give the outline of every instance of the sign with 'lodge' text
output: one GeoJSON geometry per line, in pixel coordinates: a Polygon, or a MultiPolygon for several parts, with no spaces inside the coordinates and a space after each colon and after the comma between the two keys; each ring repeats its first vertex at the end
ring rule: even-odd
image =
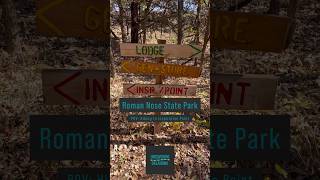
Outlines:
{"type": "Polygon", "coordinates": [[[233,12],[223,11],[217,11],[211,10],[211,23],[210,27],[211,31],[211,41],[214,47],[220,49],[220,48],[233,49],[256,50],[278,52],[286,48],[286,43],[289,30],[291,23],[291,19],[287,17],[283,17],[268,15],[260,15],[252,13],[233,12]]]}
{"type": "Polygon", "coordinates": [[[210,96],[213,101],[213,108],[220,109],[228,109],[251,110],[270,110],[274,109],[275,97],[277,86],[277,82],[278,78],[274,76],[270,75],[254,75],[246,74],[248,75],[226,74],[214,74],[211,83],[213,83],[211,86],[212,90],[210,96]]]}
{"type": "Polygon", "coordinates": [[[109,71],[103,70],[44,70],[42,73],[42,79],[44,99],[45,104],[52,105],[95,105],[108,106],[109,104],[107,103],[109,99],[110,85],[108,75],[109,71]]]}
{"type": "Polygon", "coordinates": [[[37,22],[37,30],[42,34],[52,36],[82,37],[95,39],[102,40],[108,40],[110,29],[110,23],[109,19],[110,13],[110,8],[109,1],[105,0],[36,0],[37,8],[36,18],[37,22]]]}
{"type": "Polygon", "coordinates": [[[192,58],[197,57],[197,58],[201,57],[202,47],[197,45],[186,45],[164,44],[142,44],[126,43],[122,43],[121,42],[120,47],[121,56],[143,57],[154,57],[175,58],[192,58]]]}
{"type": "Polygon", "coordinates": [[[242,160],[289,160],[290,151],[290,117],[286,115],[215,115],[210,117],[210,138],[211,160],[221,160],[225,161],[242,160]]]}
{"type": "Polygon", "coordinates": [[[77,116],[30,115],[30,159],[33,160],[100,160],[109,162],[109,144],[110,140],[109,127],[109,115],[99,115],[77,116]]]}
{"type": "Polygon", "coordinates": [[[164,96],[195,96],[196,94],[196,86],[189,86],[175,85],[145,84],[124,84],[123,87],[123,94],[126,95],[146,95],[155,96],[159,95],[164,96]]]}
{"type": "Polygon", "coordinates": [[[199,77],[201,73],[201,69],[199,67],[170,64],[151,63],[147,62],[131,61],[126,60],[121,62],[121,70],[119,70],[123,73],[132,73],[146,75],[160,75],[165,76],[184,77],[188,77],[195,78],[199,77]]]}

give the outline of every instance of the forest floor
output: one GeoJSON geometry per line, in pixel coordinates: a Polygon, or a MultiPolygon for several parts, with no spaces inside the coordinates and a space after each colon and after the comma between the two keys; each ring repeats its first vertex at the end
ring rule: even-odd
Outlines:
{"type": "MultiPolygon", "coordinates": [[[[0,148],[0,175],[1,179],[49,179],[56,171],[58,167],[99,167],[105,163],[94,161],[58,161],[54,162],[42,161],[29,161],[29,114],[53,114],[57,115],[66,114],[95,114],[104,113],[107,109],[96,107],[55,106],[47,106],[43,104],[41,77],[41,70],[48,68],[85,69],[105,69],[105,58],[102,54],[103,46],[95,41],[70,38],[48,38],[36,35],[35,30],[34,11],[27,11],[22,8],[19,12],[20,39],[21,51],[15,55],[10,55],[3,51],[0,52],[0,92],[1,96],[0,103],[0,148]]],[[[231,111],[215,110],[216,114],[289,114],[291,118],[291,146],[293,159],[286,162],[278,162],[284,171],[277,169],[277,174],[272,173],[276,180],[287,175],[289,179],[308,179],[319,177],[320,171],[320,54],[320,38],[320,2],[308,0],[301,2],[297,14],[297,28],[288,49],[279,54],[269,53],[225,50],[216,52],[214,61],[215,67],[215,72],[224,73],[259,74],[272,74],[278,76],[280,80],[277,93],[275,110],[270,112],[248,111],[231,111]]],[[[152,123],[128,123],[126,119],[127,114],[119,113],[118,101],[122,94],[122,83],[154,83],[154,78],[150,76],[139,76],[119,73],[119,65],[122,59],[115,54],[112,59],[115,69],[115,75],[111,80],[111,144],[110,148],[111,160],[111,179],[153,179],[145,173],[145,145],[158,144],[175,146],[176,159],[175,157],[176,172],[175,176],[161,176],[162,179],[209,179],[209,132],[208,127],[209,107],[209,59],[207,58],[203,68],[201,77],[192,79],[182,78],[166,78],[164,84],[189,84],[198,86],[197,96],[201,98],[202,110],[191,123],[163,123],[160,135],[153,135],[152,123]]],[[[254,166],[247,163],[232,163],[220,163],[219,166],[246,167],[254,166]]],[[[169,63],[179,63],[184,61],[178,60],[170,60],[169,63]]],[[[275,167],[266,162],[262,167],[275,167]]]]}

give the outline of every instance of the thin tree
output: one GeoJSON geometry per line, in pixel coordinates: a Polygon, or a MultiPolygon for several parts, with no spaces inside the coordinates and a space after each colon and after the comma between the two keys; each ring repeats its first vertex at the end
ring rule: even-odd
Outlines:
{"type": "Polygon", "coordinates": [[[120,26],[121,34],[121,36],[122,42],[126,42],[127,40],[126,32],[125,23],[125,11],[123,7],[122,0],[116,0],[116,2],[119,8],[119,15],[118,22],[120,26]]]}
{"type": "Polygon", "coordinates": [[[280,11],[280,1],[278,0],[271,0],[270,3],[269,9],[268,12],[269,14],[273,14],[278,15],[280,11]]]}
{"type": "Polygon", "coordinates": [[[198,44],[200,43],[200,36],[201,22],[201,18],[200,20],[201,16],[200,15],[202,7],[202,0],[198,0],[196,1],[197,3],[197,9],[196,20],[195,35],[195,43],[198,44]]]}
{"type": "Polygon", "coordinates": [[[178,26],[177,41],[178,44],[182,44],[183,34],[183,12],[184,0],[178,0],[178,26]]]}
{"type": "Polygon", "coordinates": [[[131,4],[130,8],[131,10],[131,43],[138,43],[139,41],[139,28],[140,30],[139,23],[139,11],[140,5],[139,1],[135,0],[136,1],[132,1],[131,4]]]}
{"type": "Polygon", "coordinates": [[[16,13],[14,3],[12,0],[2,0],[0,1],[2,8],[2,16],[1,23],[3,26],[3,33],[4,35],[3,40],[5,45],[4,50],[8,52],[8,53],[12,53],[16,50],[17,42],[17,34],[16,17],[16,13]]]}
{"type": "Polygon", "coordinates": [[[146,0],[145,3],[145,8],[143,12],[143,17],[141,23],[142,37],[143,35],[142,40],[144,44],[146,43],[147,35],[147,28],[148,30],[147,24],[149,19],[150,9],[152,2],[152,0],[146,0]]]}

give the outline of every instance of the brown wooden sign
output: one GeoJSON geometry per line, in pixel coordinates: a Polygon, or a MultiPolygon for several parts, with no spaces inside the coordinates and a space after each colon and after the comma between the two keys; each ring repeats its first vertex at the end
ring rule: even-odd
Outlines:
{"type": "Polygon", "coordinates": [[[124,73],[131,73],[147,75],[160,75],[165,76],[184,77],[188,77],[195,78],[200,76],[201,70],[199,67],[190,66],[186,66],[171,64],[163,64],[153,63],[134,61],[130,61],[126,60],[121,62],[121,69],[120,71],[124,73]]]}
{"type": "Polygon", "coordinates": [[[164,96],[195,96],[197,87],[196,86],[192,86],[172,85],[167,85],[147,84],[124,84],[123,87],[123,94],[126,95],[131,95],[150,96],[155,96],[159,95],[164,96]]]}
{"type": "Polygon", "coordinates": [[[45,104],[52,105],[98,105],[107,106],[109,95],[109,82],[107,78],[108,74],[108,71],[102,70],[44,70],[42,73],[42,77],[44,100],[45,104]]]}
{"type": "Polygon", "coordinates": [[[192,58],[196,57],[199,58],[201,57],[202,47],[197,45],[186,45],[164,44],[144,44],[126,43],[122,43],[121,42],[120,47],[121,56],[143,57],[155,57],[176,58],[192,58]]]}
{"type": "Polygon", "coordinates": [[[287,17],[283,17],[268,15],[259,15],[251,13],[232,12],[222,11],[211,11],[211,40],[213,43],[214,48],[236,49],[269,51],[274,52],[279,52],[286,48],[286,42],[288,33],[291,23],[291,19],[287,17]]]}
{"type": "Polygon", "coordinates": [[[104,40],[109,36],[110,28],[109,14],[110,10],[109,5],[109,1],[105,0],[37,0],[37,12],[36,16],[37,24],[37,30],[42,34],[50,36],[82,37],[89,38],[104,40]]]}
{"type": "Polygon", "coordinates": [[[210,95],[214,102],[213,108],[220,109],[228,109],[251,110],[270,110],[274,109],[275,96],[277,85],[277,78],[273,76],[265,75],[240,75],[218,74],[213,74],[213,85],[210,87],[213,88],[213,94],[210,95]]]}

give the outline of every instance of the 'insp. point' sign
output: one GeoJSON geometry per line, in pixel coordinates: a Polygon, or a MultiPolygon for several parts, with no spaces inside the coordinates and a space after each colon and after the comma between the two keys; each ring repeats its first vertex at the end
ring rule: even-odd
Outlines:
{"type": "Polygon", "coordinates": [[[172,85],[161,85],[153,84],[155,85],[149,84],[124,84],[123,87],[123,94],[126,95],[138,95],[142,96],[144,95],[155,96],[159,95],[164,96],[195,96],[196,94],[196,86],[192,86],[172,85]]]}
{"type": "Polygon", "coordinates": [[[45,104],[50,105],[96,105],[107,106],[109,98],[109,89],[110,87],[109,78],[107,78],[109,71],[103,70],[65,70],[60,69],[56,70],[43,70],[42,75],[43,91],[45,104]]]}

